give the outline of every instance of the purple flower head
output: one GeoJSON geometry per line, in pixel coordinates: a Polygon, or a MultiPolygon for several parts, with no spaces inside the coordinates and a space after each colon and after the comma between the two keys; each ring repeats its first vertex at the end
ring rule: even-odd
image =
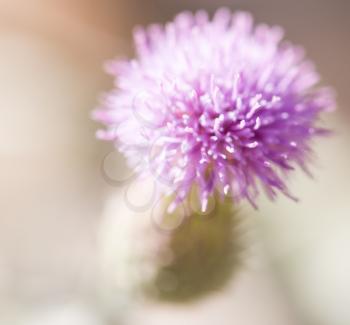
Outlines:
{"type": "Polygon", "coordinates": [[[137,57],[133,60],[115,60],[108,65],[108,71],[117,78],[116,87],[103,98],[101,107],[95,111],[94,118],[104,123],[108,129],[97,132],[99,138],[113,141],[139,175],[153,175],[161,187],[161,193],[174,195],[173,207],[183,201],[193,188],[197,188],[202,209],[205,210],[210,196],[219,193],[222,197],[230,195],[234,201],[247,199],[254,205],[260,187],[272,200],[279,191],[290,196],[285,183],[286,175],[298,165],[305,170],[311,153],[310,143],[313,137],[326,134],[326,130],[317,126],[321,112],[331,110],[334,106],[332,90],[318,87],[319,77],[312,63],[306,60],[302,49],[286,42],[281,42],[283,35],[282,29],[261,24],[254,27],[251,14],[241,12],[233,14],[228,9],[219,9],[211,21],[203,10],[193,14],[186,12],[179,14],[173,21],[164,25],[152,25],[145,29],[137,28],[134,35],[137,57]]]}

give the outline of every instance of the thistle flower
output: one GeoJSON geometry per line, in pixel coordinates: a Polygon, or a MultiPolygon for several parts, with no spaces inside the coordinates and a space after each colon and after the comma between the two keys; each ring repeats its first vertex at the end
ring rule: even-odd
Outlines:
{"type": "Polygon", "coordinates": [[[132,60],[118,60],[110,62],[107,67],[109,72],[116,77],[116,88],[104,96],[101,106],[95,111],[94,118],[104,123],[108,129],[97,132],[99,138],[113,141],[139,175],[152,175],[160,186],[162,194],[171,194],[175,197],[171,209],[184,201],[194,187],[198,189],[199,200],[204,211],[211,196],[218,193],[221,197],[230,196],[236,201],[247,198],[254,206],[261,187],[272,200],[279,191],[292,198],[285,183],[286,175],[298,166],[307,171],[307,166],[312,152],[311,141],[314,137],[327,134],[327,130],[318,126],[320,114],[333,108],[334,101],[331,89],[318,87],[319,76],[311,62],[305,59],[303,49],[283,41],[283,29],[262,24],[254,27],[251,14],[241,12],[233,14],[227,9],[219,9],[211,21],[203,10],[193,14],[186,12],[179,14],[173,21],[164,26],[153,24],[146,29],[136,28],[134,35],[137,57],[132,60]]]}

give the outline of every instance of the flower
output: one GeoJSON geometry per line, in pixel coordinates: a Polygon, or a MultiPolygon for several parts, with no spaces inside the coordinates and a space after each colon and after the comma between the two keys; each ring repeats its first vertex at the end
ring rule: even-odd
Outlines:
{"type": "Polygon", "coordinates": [[[311,62],[305,59],[303,49],[282,40],[284,31],[279,27],[270,27],[264,24],[254,26],[251,14],[240,12],[232,14],[228,9],[219,9],[211,21],[205,11],[179,13],[174,20],[164,26],[155,24],[145,29],[137,28],[134,34],[137,56],[132,60],[114,60],[107,65],[108,72],[116,77],[115,89],[103,97],[101,105],[94,113],[94,118],[106,125],[108,129],[97,132],[99,138],[113,141],[139,175],[152,175],[160,186],[161,195],[174,195],[172,209],[185,200],[195,187],[203,212],[207,207],[209,197],[218,194],[222,197],[230,195],[235,202],[247,198],[255,207],[260,188],[273,200],[279,191],[292,198],[285,183],[286,176],[298,166],[305,170],[312,154],[311,141],[314,137],[328,134],[327,130],[318,126],[321,112],[333,110],[334,104],[332,89],[318,86],[319,76],[311,62]]]}

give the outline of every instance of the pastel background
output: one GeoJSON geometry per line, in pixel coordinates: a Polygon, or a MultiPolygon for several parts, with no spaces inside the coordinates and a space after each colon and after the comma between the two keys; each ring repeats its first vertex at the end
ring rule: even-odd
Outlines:
{"type": "MultiPolygon", "coordinates": [[[[229,1],[185,0],[98,0],[0,0],[0,307],[0,324],[52,325],[177,324],[205,324],[276,325],[350,325],[350,190],[349,186],[350,174],[350,93],[348,89],[350,82],[350,42],[350,2],[346,0],[265,0],[233,0],[229,1]],[[93,135],[98,127],[88,116],[96,105],[99,94],[111,87],[111,80],[102,70],[103,62],[118,55],[132,55],[131,31],[134,25],[168,21],[180,10],[204,8],[212,12],[223,4],[234,10],[250,10],[258,22],[283,25],[288,39],[305,47],[310,58],[315,61],[325,83],[333,85],[338,94],[338,111],[326,119],[326,124],[335,130],[334,137],[319,141],[315,147],[318,158],[313,169],[315,176],[313,180],[298,172],[292,183],[292,189],[302,200],[298,205],[282,197],[274,204],[262,198],[258,212],[245,205],[241,210],[250,222],[249,231],[257,244],[252,249],[259,257],[222,291],[191,305],[174,305],[145,302],[126,307],[122,295],[109,296],[108,278],[101,278],[100,242],[110,224],[106,220],[106,205],[113,199],[112,210],[123,214],[121,191],[107,182],[101,172],[101,165],[112,149],[110,145],[96,140],[93,135]]],[[[111,154],[107,169],[119,176],[126,171],[121,155],[111,154]]]]}

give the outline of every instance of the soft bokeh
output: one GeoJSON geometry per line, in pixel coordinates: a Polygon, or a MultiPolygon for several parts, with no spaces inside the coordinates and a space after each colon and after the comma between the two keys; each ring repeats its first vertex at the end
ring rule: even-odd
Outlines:
{"type": "MultiPolygon", "coordinates": [[[[350,67],[347,63],[349,55],[350,2],[345,0],[265,0],[231,0],[223,1],[195,0],[163,1],[83,0],[0,0],[0,101],[1,105],[0,140],[0,324],[76,325],[151,324],[169,323],[213,324],[213,320],[221,324],[264,325],[296,324],[309,325],[348,325],[350,321],[350,277],[350,192],[348,182],[350,178],[349,113],[350,95],[348,91],[350,67]],[[335,129],[334,137],[316,143],[315,179],[310,179],[300,173],[292,181],[292,191],[302,199],[298,205],[281,197],[275,204],[262,200],[258,212],[244,206],[240,211],[249,221],[256,245],[250,249],[257,255],[245,270],[235,277],[226,289],[190,305],[164,305],[149,301],[137,302],[131,307],[125,296],[114,291],[108,277],[101,279],[101,265],[105,266],[100,252],[114,244],[102,240],[117,221],[109,222],[108,212],[117,215],[123,211],[122,189],[107,181],[101,170],[101,164],[117,177],[125,176],[125,168],[120,154],[110,154],[112,147],[93,138],[97,125],[89,119],[90,112],[96,105],[98,95],[111,87],[111,82],[102,69],[103,61],[118,55],[132,55],[131,30],[134,25],[168,21],[179,10],[204,8],[212,12],[221,5],[251,11],[259,22],[283,25],[289,39],[305,46],[308,54],[316,63],[326,83],[334,86],[338,94],[338,111],[325,123],[335,129]],[[112,199],[112,209],[106,208],[112,199]]],[[[138,214],[129,212],[135,223],[138,214]]]]}

